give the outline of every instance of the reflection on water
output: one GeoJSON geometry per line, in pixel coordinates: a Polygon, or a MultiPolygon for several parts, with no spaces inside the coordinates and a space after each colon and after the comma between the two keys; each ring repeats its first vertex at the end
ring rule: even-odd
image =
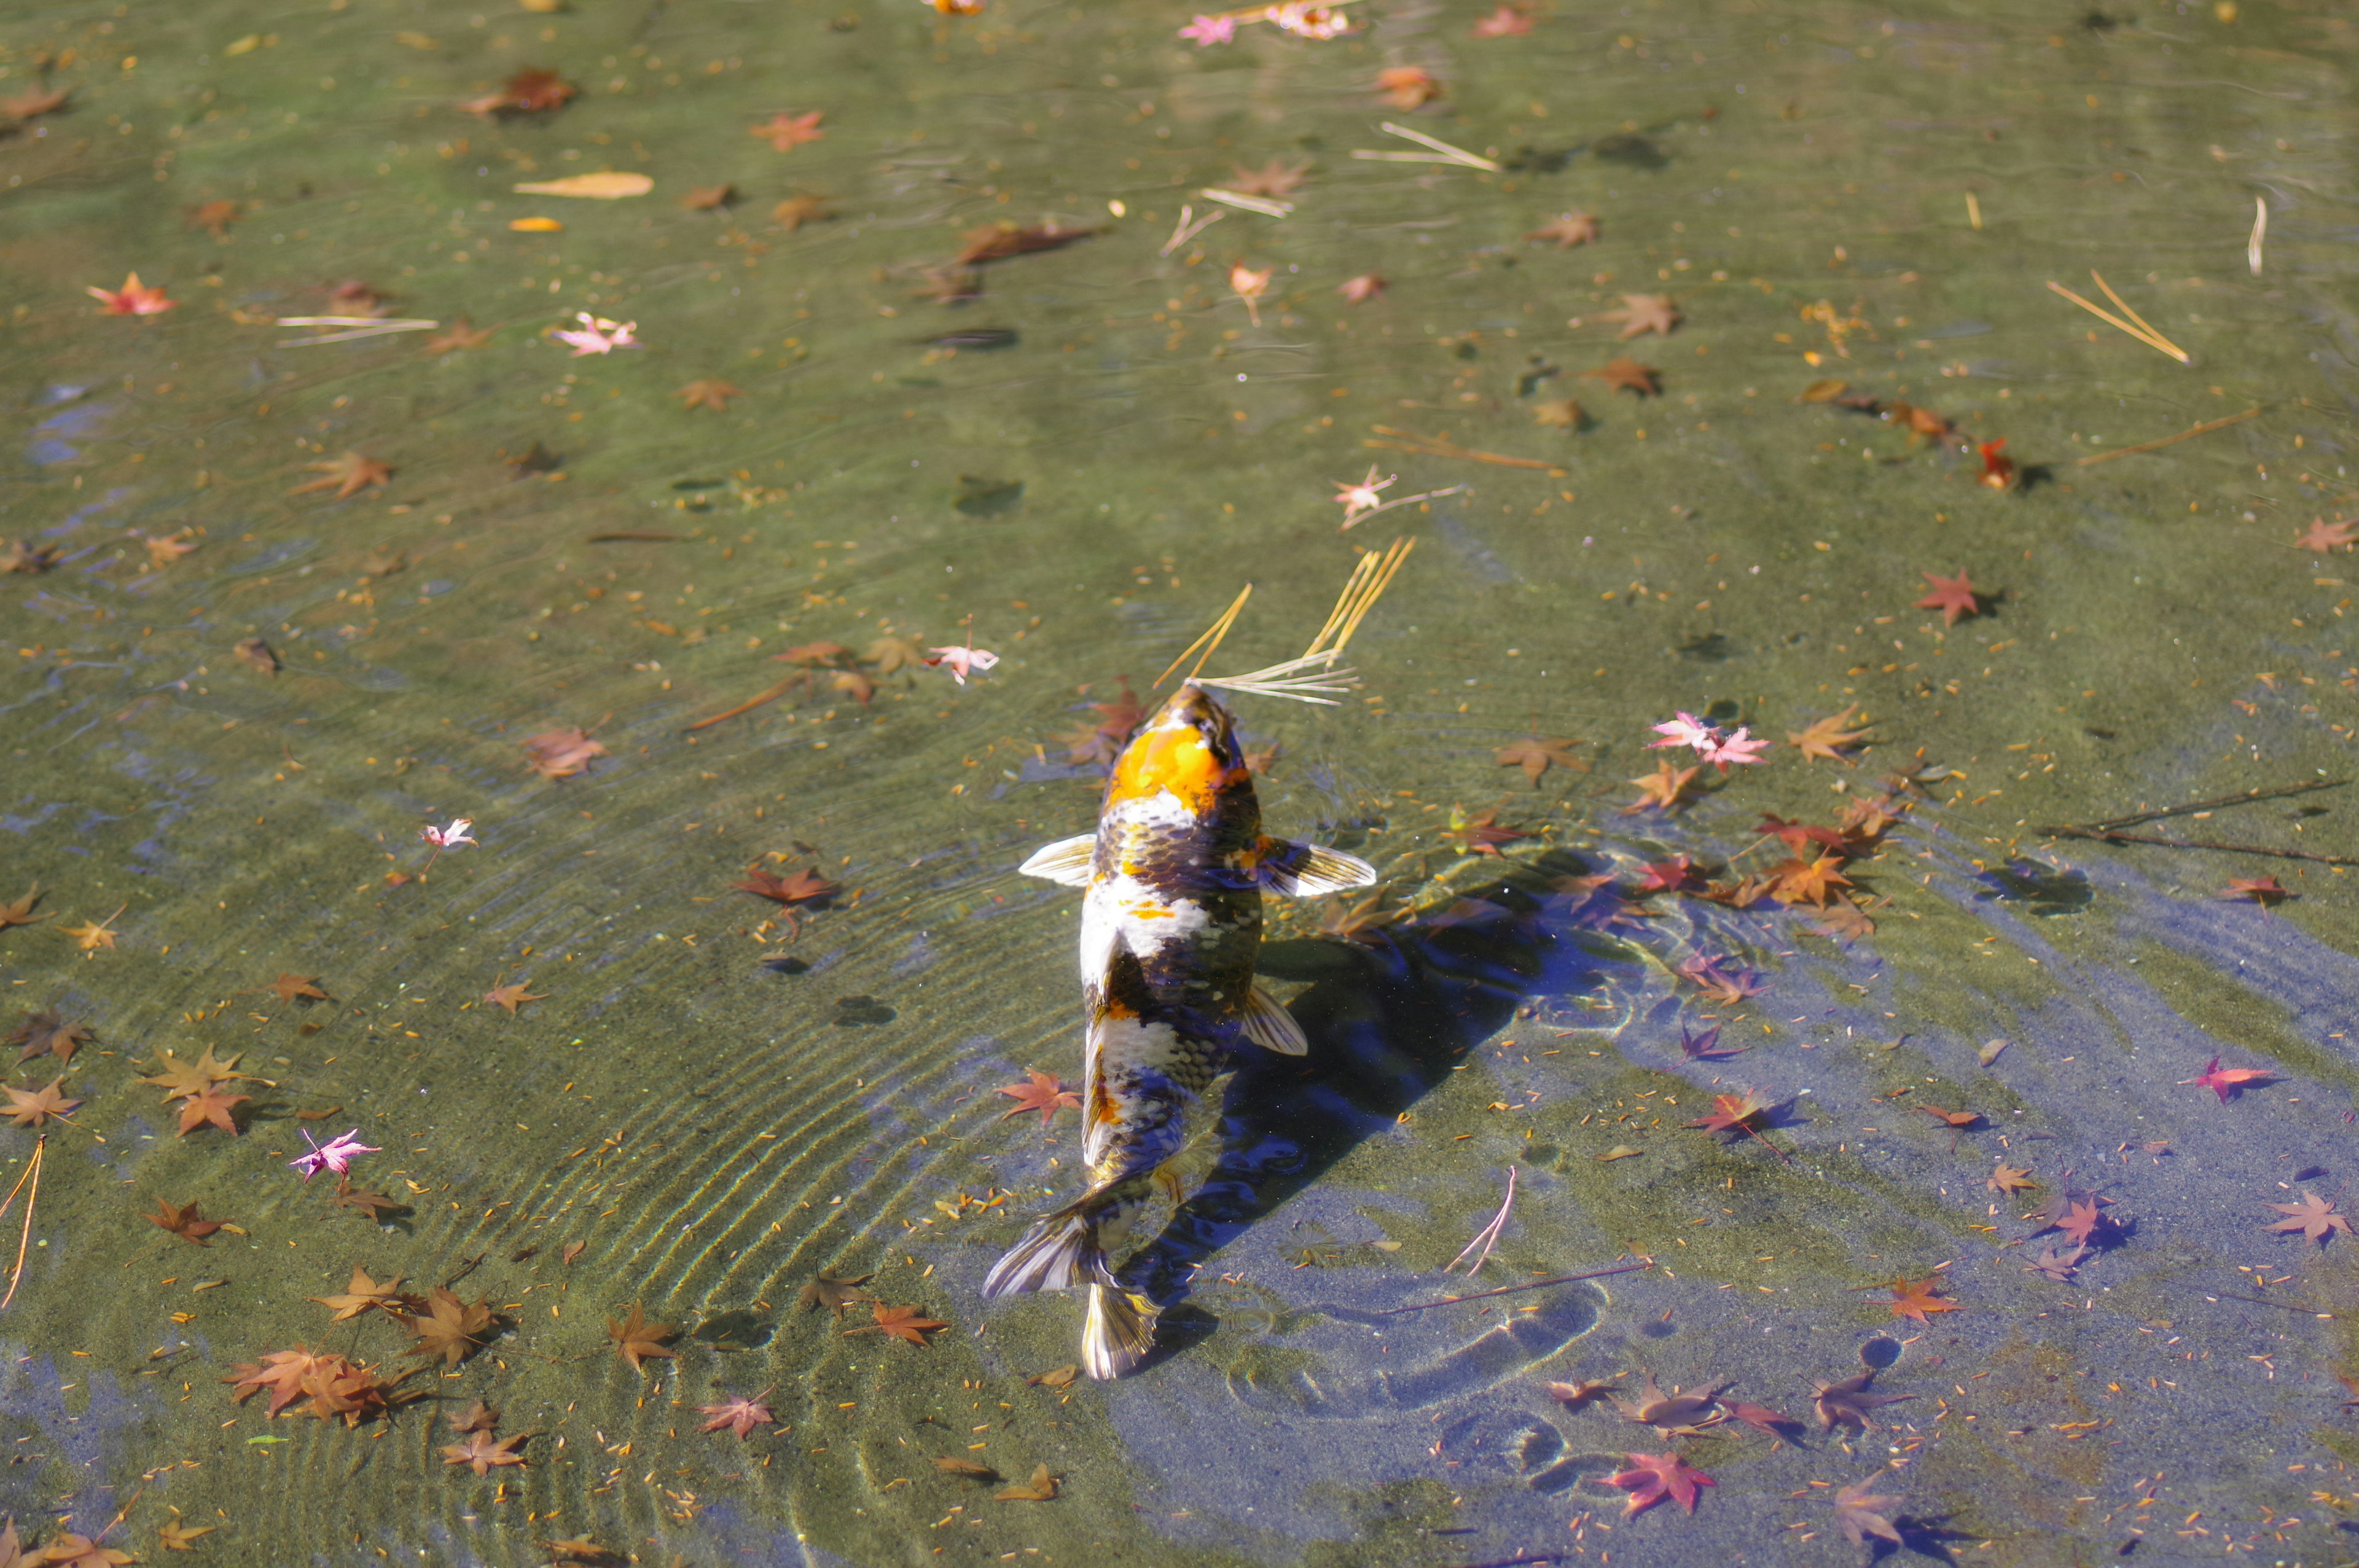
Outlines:
{"type": "Polygon", "coordinates": [[[260,9],[224,1],[115,14],[36,3],[0,21],[5,282],[20,426],[0,491],[0,601],[11,613],[0,954],[18,1023],[52,1009],[90,1033],[18,1065],[11,1101],[58,1079],[71,1119],[0,1130],[8,1183],[47,1149],[0,1378],[0,1513],[157,1559],[198,1523],[191,1562],[523,1563],[570,1540],[642,1563],[1100,1557],[1212,1563],[1777,1561],[1834,1541],[1825,1492],[1875,1476],[1910,1555],[2051,1563],[2240,1553],[2338,1562],[2353,1503],[2344,1238],[2267,1230],[2305,1192],[2342,1204],[2354,1114],[2343,794],[2179,827],[2240,853],[2040,838],[2038,827],[2347,776],[2354,715],[2344,544],[2349,41],[2327,10],[2201,4],[2075,19],[2015,3],[1927,16],[1668,4],[1608,14],[1358,0],[1354,33],[1321,44],[1256,24],[1201,49],[1151,5],[877,6],[260,9]],[[1263,964],[1313,1048],[1242,1061],[1125,1270],[1168,1306],[1156,1365],[1116,1386],[1070,1381],[1071,1303],[980,1303],[989,1261],[1072,1181],[1075,1117],[1004,1116],[1028,1071],[1079,1079],[1071,895],[1012,875],[1032,846],[1087,828],[1106,759],[1149,681],[1247,579],[1258,589],[1229,652],[1280,659],[1307,641],[1357,548],[1404,533],[1425,546],[1353,645],[1365,687],[1335,711],[1243,703],[1272,831],[1336,842],[1383,868],[1374,901],[1276,910],[1263,964]],[[412,1372],[408,1409],[356,1426],[229,1403],[229,1368],[296,1346],[412,1372]],[[383,1311],[332,1316],[354,1266],[496,1312],[485,1348],[446,1367],[383,1311]],[[1800,1419],[1665,1434],[1544,1385],[1649,1376],[1800,1419]],[[1675,712],[1770,739],[1769,763],[1638,786],[1675,712]],[[1716,1481],[1696,1508],[1622,1517],[1626,1455],[1676,1451],[1716,1481]],[[155,1069],[212,1046],[249,1098],[185,1133],[155,1069]],[[375,1146],[342,1203],[285,1162],[347,1125],[375,1146]],[[480,1476],[440,1452],[479,1399],[528,1461],[480,1476]],[[382,308],[435,330],[303,345],[276,319],[382,308]],[[2093,1195],[2108,1245],[2042,1271],[2056,1199],[2093,1195]],[[1339,535],[1334,491],[1375,464],[1414,503],[1339,535]],[[1813,1395],[1864,1366],[1888,1396],[1870,1430],[1821,1421],[1813,1395]],[[584,310],[635,323],[635,347],[577,358],[544,335],[584,310]],[[2193,361],[2172,359],[2049,292],[2114,292],[2193,361]],[[85,290],[135,270],[178,303],[147,318],[102,315],[85,290]],[[1517,1193],[1494,1257],[1473,1280],[1440,1270],[1495,1214],[1511,1168],[1517,1193]],[[749,867],[839,883],[824,910],[741,892],[749,867]],[[538,68],[576,90],[544,109],[463,107],[538,68]],[[636,1305],[677,1335],[636,1371],[606,1334],[636,1305]],[[654,182],[612,201],[516,189],[609,169],[654,182]],[[918,661],[969,637],[1004,661],[963,687],[918,661]],[[194,1202],[228,1225],[200,1246],[132,1217],[194,1202]],[[587,766],[550,778],[523,743],[579,729],[587,766]],[[1892,1283],[1938,1278],[1958,1310],[1897,1318],[1892,1283]],[[748,1397],[777,1418],[741,1442],[699,1408],[748,1397]],[[1973,615],[1922,606],[1928,574],[1972,579],[1973,615]],[[430,860],[418,828],[465,816],[480,844],[430,860]],[[2213,1061],[2269,1075],[2225,1101],[2197,1082],[2213,1061]],[[944,1323],[916,1344],[878,1332],[878,1305],[944,1323]],[[1626,1260],[1651,1269],[1425,1308],[1626,1260]],[[1749,1095],[1754,1137],[1689,1125],[1749,1095]],[[997,1498],[1047,1464],[1054,1502],[997,1498]],[[1977,483],[1995,441],[2026,483],[1977,483]],[[1788,741],[1832,719],[1842,761],[1788,741]],[[801,1304],[822,1273],[864,1299],[801,1304]]]}

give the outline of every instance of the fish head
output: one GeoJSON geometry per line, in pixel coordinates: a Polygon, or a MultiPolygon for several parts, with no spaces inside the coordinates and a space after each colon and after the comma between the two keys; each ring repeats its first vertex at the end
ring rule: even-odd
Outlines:
{"type": "Polygon", "coordinates": [[[1118,758],[1108,788],[1108,804],[1169,793],[1201,816],[1210,814],[1223,794],[1250,781],[1229,711],[1211,692],[1187,683],[1145,720],[1118,758]]]}

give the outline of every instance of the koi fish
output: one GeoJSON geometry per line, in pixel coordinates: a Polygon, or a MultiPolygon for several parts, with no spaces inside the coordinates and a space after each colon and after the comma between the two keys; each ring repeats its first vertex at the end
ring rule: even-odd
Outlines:
{"type": "Polygon", "coordinates": [[[992,1270],[983,1288],[985,1298],[1082,1286],[1089,1292],[1082,1359],[1090,1377],[1107,1380],[1135,1368],[1152,1346],[1158,1307],[1122,1285],[1108,1261],[1186,1139],[1186,1117],[1242,1043],[1292,1055],[1309,1048],[1298,1023],[1254,978],[1265,892],[1310,898],[1375,882],[1375,868],[1340,850],[1266,837],[1252,780],[1225,707],[1192,681],[1166,701],[1127,744],[1113,767],[1095,832],[1044,846],[1018,868],[1022,873],[1086,890],[1079,943],[1086,1035],[1082,1115],[1089,1186],[1078,1199],[1039,1218],[992,1270]]]}

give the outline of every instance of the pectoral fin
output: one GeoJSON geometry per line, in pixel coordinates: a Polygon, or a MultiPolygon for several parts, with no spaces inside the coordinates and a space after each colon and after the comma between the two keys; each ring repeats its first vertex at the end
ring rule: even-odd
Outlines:
{"type": "Polygon", "coordinates": [[[1378,879],[1375,868],[1357,858],[1330,848],[1280,839],[1266,839],[1257,871],[1262,886],[1269,892],[1294,897],[1317,897],[1374,883],[1378,879]]]}
{"type": "Polygon", "coordinates": [[[1035,851],[1017,870],[1019,873],[1074,887],[1087,886],[1097,845],[1094,833],[1051,843],[1035,851]]]}
{"type": "Polygon", "coordinates": [[[1249,989],[1243,1024],[1243,1033],[1249,1042],[1277,1053],[1288,1055],[1305,1055],[1309,1044],[1298,1022],[1277,1000],[1256,982],[1249,989]]]}

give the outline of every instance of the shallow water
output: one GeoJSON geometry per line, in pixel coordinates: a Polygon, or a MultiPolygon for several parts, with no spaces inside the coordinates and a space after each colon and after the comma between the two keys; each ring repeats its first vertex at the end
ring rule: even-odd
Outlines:
{"type": "MultiPolygon", "coordinates": [[[[297,8],[16,6],[0,30],[0,97],[70,85],[71,100],[0,140],[0,298],[17,409],[0,532],[58,558],[0,584],[12,631],[2,902],[38,881],[45,922],[0,930],[11,1000],[89,1022],[48,1141],[21,1289],[0,1320],[1,1511],[156,1557],[177,1512],[201,1562],[518,1563],[581,1536],[640,1563],[1130,1560],[1202,1563],[1843,1561],[1826,1494],[1885,1467],[1908,1555],[2017,1563],[2352,1559],[2352,1238],[2270,1234],[2271,1205],[2350,1190],[2352,892],[2326,862],[2056,838],[2046,827],[2349,773],[2348,557],[2292,545],[2349,503],[2352,24],[2329,5],[1556,8],[1522,38],[1472,38],[1482,7],[1363,4],[1352,38],[1182,43],[1186,7],[1009,4],[953,22],[914,4],[574,5],[553,14],[340,0],[297,8]],[[1073,896],[1010,871],[1034,845],[1088,828],[1098,775],[1070,738],[1158,673],[1249,579],[1257,589],[1223,661],[1284,658],[1314,630],[1359,550],[1400,533],[1419,548],[1352,648],[1364,689],[1332,711],[1239,697],[1271,828],[1367,855],[1408,920],[1347,942],[1277,908],[1263,966],[1312,1040],[1308,1059],[1246,1062],[1191,1163],[1201,1188],[1135,1265],[1168,1301],[1168,1356],[1120,1385],[1029,1382],[1076,1360],[1071,1301],[980,1302],[988,1264],[1079,1173],[1073,1117],[1002,1119],[1027,1068],[1078,1080],[1073,896]],[[505,1329],[391,1419],[352,1427],[230,1402],[231,1368],[296,1345],[395,1363],[410,1338],[382,1315],[327,1321],[353,1266],[490,1302],[505,1329]],[[1660,895],[1618,924],[1563,881],[1682,855],[1767,871],[1760,813],[1825,823],[1897,771],[1921,782],[1879,854],[1850,864],[1876,929],[1839,944],[1801,910],[1660,895]],[[1874,726],[1852,767],[1777,748],[1679,811],[1625,813],[1654,724],[1682,709],[1776,739],[1858,704],[1874,726]],[[1804,1418],[1788,1443],[1734,1422],[1672,1440],[1544,1385],[1646,1370],[1804,1418]],[[788,647],[965,640],[1005,655],[973,685],[874,663],[689,733],[796,674],[788,647]],[[252,1074],[237,1137],[179,1123],[141,1074],[212,1046],[252,1074]],[[2065,1190],[2113,1199],[2108,1243],[2064,1283],[2028,1274],[2036,1210],[2065,1190]],[[968,231],[1000,221],[1095,229],[1087,242],[989,264],[962,304],[923,297],[968,231]],[[408,1206],[380,1227],[288,1171],[300,1131],[380,1144],[352,1176],[408,1206]],[[923,1350],[797,1303],[823,1270],[948,1325],[923,1350]],[[1679,1451],[1715,1480],[1695,1509],[1622,1516],[1625,1454],[1679,1451]],[[481,1476],[442,1462],[451,1415],[483,1399],[529,1461],[481,1476]],[[347,279],[434,330],[299,344],[347,279]],[[1221,207],[1195,192],[1275,159],[1310,165],[1283,219],[1221,207]],[[797,927],[732,885],[755,860],[842,884],[797,927]],[[492,120],[457,106],[537,65],[582,90],[556,112],[492,120]],[[1864,1433],[1821,1426],[1810,1393],[1868,1361],[1893,1403],[1864,1433]],[[1338,533],[1331,490],[1377,461],[1397,495],[1465,487],[1338,533]],[[2184,366],[2072,306],[2093,267],[2193,362],[2184,366]],[[1833,379],[1956,422],[1935,441],[1803,393],[1833,379]],[[636,324],[640,348],[577,359],[543,335],[582,309],[636,324]],[[519,742],[576,725],[606,748],[578,777],[538,777],[519,742]],[[511,189],[609,167],[652,176],[650,195],[601,202],[511,189]],[[179,303],[152,319],[103,317],[83,291],[135,270],[179,303]],[[934,1457],[1061,1477],[1054,1502],[1001,1501],[934,1457]],[[747,1441],[698,1432],[698,1406],[765,1390],[777,1421],[747,1441]],[[636,1374],[604,1331],[636,1302],[679,1336],[636,1374]],[[1747,1088],[1779,1110],[1728,1142],[1680,1124],[1747,1088]],[[1476,1283],[1440,1270],[1497,1209],[1512,1166],[1516,1203],[1476,1283]],[[1704,953],[1767,986],[1716,1009],[1676,968],[1704,953]],[[1392,1309],[1637,1260],[1654,1268],[1411,1314],[1392,1309]],[[137,1217],[190,1201],[238,1227],[196,1249],[137,1217]],[[1588,773],[1495,764],[1521,738],[1579,737],[1588,773]],[[1679,330],[1617,342],[1622,292],[1669,293],[1679,330]],[[1372,94],[1377,70],[1419,65],[1447,92],[1413,114],[1372,94]],[[1888,1282],[1940,1273],[1960,1311],[1896,1318],[1888,1282]],[[1388,118],[1505,167],[1408,164],[1388,118]],[[1943,626],[1923,574],[1969,574],[1986,612],[1943,626]],[[297,492],[348,450],[391,465],[385,485],[297,492]],[[1622,351],[1661,372],[1658,399],[1583,377],[1622,351]],[[2214,1056],[2274,1076],[2227,1102],[2190,1083],[2214,1056]],[[1471,857],[1443,832],[1485,811],[1527,836],[1471,857]],[[818,109],[826,136],[780,153],[747,127],[818,109]],[[2025,482],[1984,489],[1970,444],[2004,438],[2025,482]],[[417,830],[463,815],[482,842],[432,861],[417,830]],[[1524,237],[1575,208],[1603,229],[1578,249],[1524,237]],[[1276,270],[1256,324],[1229,288],[1233,264],[1276,270]],[[2214,895],[2267,874],[2299,896],[2270,910],[2214,895]],[[2148,453],[2082,462],[2255,408],[2258,415],[2148,453]],[[495,333],[478,348],[424,348],[461,317],[495,333]],[[1183,202],[1222,221],[1165,254],[1183,202]],[[123,905],[111,948],[61,935],[123,905]],[[1984,1185],[2003,1160],[2040,1184],[2007,1200],[1984,1185]],[[682,406],[694,380],[734,383],[724,409],[682,406]],[[1727,1058],[1681,1055],[1715,1022],[1727,1058]]],[[[2333,787],[2135,829],[2331,857],[2359,854],[2333,787]]]]}

